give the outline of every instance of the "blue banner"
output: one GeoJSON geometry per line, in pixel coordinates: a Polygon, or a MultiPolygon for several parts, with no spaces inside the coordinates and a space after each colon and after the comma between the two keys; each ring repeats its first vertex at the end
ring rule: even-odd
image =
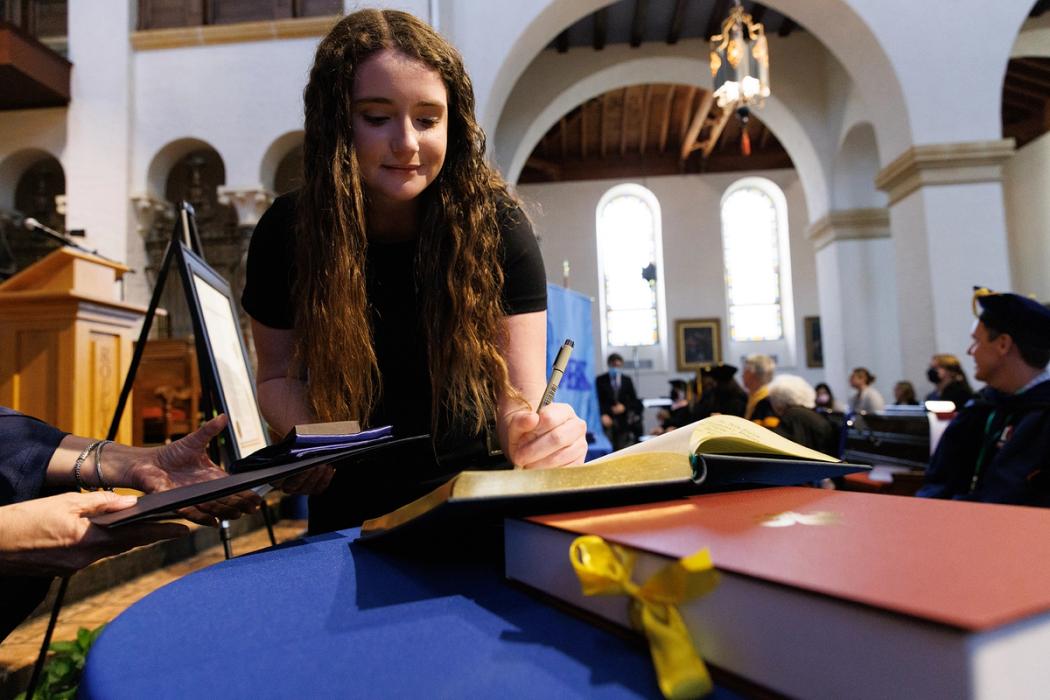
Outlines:
{"type": "Polygon", "coordinates": [[[551,366],[558,351],[566,339],[571,338],[574,342],[573,353],[559,386],[555,400],[572,406],[579,417],[585,420],[589,434],[593,436],[594,442],[589,445],[588,459],[610,452],[612,447],[602,428],[595,387],[595,362],[594,339],[592,333],[592,301],[585,295],[559,286],[548,284],[547,341],[547,367],[551,366]]]}

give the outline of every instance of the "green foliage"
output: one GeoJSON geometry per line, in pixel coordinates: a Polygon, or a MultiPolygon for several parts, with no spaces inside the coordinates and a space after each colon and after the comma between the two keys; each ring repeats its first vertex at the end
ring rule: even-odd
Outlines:
{"type": "MultiPolygon", "coordinates": [[[[75,697],[88,651],[106,625],[103,625],[93,630],[80,627],[74,641],[53,642],[49,648],[53,653],[45,664],[39,684],[34,695],[34,700],[71,700],[75,697]]],[[[16,696],[15,700],[27,700],[24,692],[16,696]]]]}

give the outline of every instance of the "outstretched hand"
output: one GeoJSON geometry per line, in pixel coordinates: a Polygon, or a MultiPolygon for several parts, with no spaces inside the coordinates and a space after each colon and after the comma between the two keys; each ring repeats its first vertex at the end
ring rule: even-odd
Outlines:
{"type": "Polygon", "coordinates": [[[587,450],[585,421],[577,417],[572,407],[563,403],[551,403],[538,413],[524,409],[511,413],[504,417],[506,438],[504,447],[507,458],[517,467],[530,469],[577,465],[583,463],[587,450]]]}
{"type": "MultiPolygon", "coordinates": [[[[197,430],[176,441],[150,451],[130,465],[125,483],[146,493],[158,492],[227,476],[225,472],[210,460],[206,451],[208,443],[225,429],[228,420],[224,414],[207,422],[197,430]]],[[[246,491],[179,511],[180,515],[200,524],[213,525],[216,519],[234,519],[243,514],[258,511],[262,500],[252,491],[246,491]]]]}
{"type": "Polygon", "coordinates": [[[109,492],[99,491],[88,493],[69,493],[22,502],[0,508],[0,573],[40,576],[68,575],[102,558],[160,540],[180,537],[190,532],[186,526],[178,523],[149,523],[129,525],[108,530],[91,523],[90,517],[124,509],[136,504],[135,496],[122,496],[109,492]]]}

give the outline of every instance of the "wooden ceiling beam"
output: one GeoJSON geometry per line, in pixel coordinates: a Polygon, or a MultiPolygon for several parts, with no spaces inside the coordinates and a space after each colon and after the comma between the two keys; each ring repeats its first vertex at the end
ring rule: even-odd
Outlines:
{"type": "Polygon", "coordinates": [[[1050,73],[1037,71],[1016,61],[1011,61],[1008,68],[1005,80],[1004,82],[1009,82],[1015,78],[1021,78],[1031,83],[1037,84],[1050,90],[1050,73]]]}
{"type": "Polygon", "coordinates": [[[761,136],[759,140],[759,148],[758,150],[762,151],[766,150],[771,135],[771,131],[768,126],[758,123],[761,129],[761,136]]]}
{"type": "Polygon", "coordinates": [[[763,20],[768,10],[768,9],[765,5],[756,2],[753,5],[750,13],[754,22],[759,23],[763,20]]]}
{"type": "Polygon", "coordinates": [[[1004,92],[1008,93],[1023,100],[1029,104],[1040,106],[1044,103],[1047,98],[1045,94],[1040,92],[1028,90],[1014,83],[1010,83],[1003,85],[1004,92]]]}
{"type": "Polygon", "coordinates": [[[1046,75],[1050,75],[1050,59],[1030,57],[1026,58],[1011,59],[1010,65],[1020,65],[1042,74],[1046,75]]]}
{"type": "Polygon", "coordinates": [[[621,122],[620,145],[619,154],[622,158],[626,154],[628,137],[628,130],[630,125],[629,118],[633,114],[633,110],[629,109],[629,93],[630,87],[624,87],[622,97],[623,105],[621,117],[621,122]]]}
{"type": "Polygon", "coordinates": [[[679,143],[684,141],[689,127],[693,104],[700,89],[694,86],[689,86],[686,98],[681,107],[681,112],[679,120],[679,128],[678,139],[679,143]]]}
{"type": "Polygon", "coordinates": [[[637,49],[642,43],[644,36],[646,25],[646,19],[648,7],[648,0],[635,0],[630,36],[630,46],[637,49]]]}
{"type": "Polygon", "coordinates": [[[560,138],[560,157],[562,161],[566,160],[568,157],[567,140],[567,133],[568,129],[566,117],[563,115],[559,121],[558,129],[560,138]]]}
{"type": "Polygon", "coordinates": [[[1048,9],[1050,9],[1050,0],[1039,0],[1034,6],[1031,11],[1029,16],[1033,17],[1037,17],[1044,13],[1048,9]]]}
{"type": "Polygon", "coordinates": [[[569,49],[569,43],[568,28],[559,33],[555,40],[555,46],[558,53],[567,53],[569,49]]]}
{"type": "Polygon", "coordinates": [[[585,102],[581,107],[580,114],[580,156],[581,160],[586,160],[587,156],[587,123],[586,114],[588,103],[585,102]]]}
{"type": "Polygon", "coordinates": [[[1009,86],[1015,89],[1019,92],[1041,99],[1050,99],[1050,88],[1045,84],[1018,74],[1010,75],[1009,73],[1005,82],[1004,87],[1009,86]]]}
{"type": "Polygon", "coordinates": [[[644,156],[647,143],[648,129],[652,99],[653,85],[648,83],[645,88],[641,113],[641,119],[639,145],[639,154],[644,156]]]}
{"type": "Polygon", "coordinates": [[[676,88],[674,85],[670,85],[665,97],[662,122],[660,127],[659,146],[659,152],[663,153],[666,149],[670,124],[670,117],[676,88]]]}
{"type": "Polygon", "coordinates": [[[682,33],[687,5],[687,0],[676,0],[675,7],[673,13],[666,40],[666,44],[676,44],[680,38],[682,33]]]}
{"type": "Polygon", "coordinates": [[[798,26],[796,22],[790,18],[785,16],[777,32],[779,37],[788,37],[798,26]]]}
{"type": "Polygon", "coordinates": [[[608,17],[608,10],[606,6],[593,13],[593,48],[596,50],[601,50],[605,47],[607,39],[608,17]]]}
{"type": "Polygon", "coordinates": [[[699,147],[697,143],[701,130],[709,115],[714,102],[714,97],[712,92],[705,90],[699,105],[693,116],[685,135],[681,143],[679,154],[679,159],[684,162],[691,153],[699,147]]]}
{"type": "Polygon", "coordinates": [[[725,127],[733,113],[732,110],[722,109],[720,114],[712,125],[708,136],[701,150],[703,156],[706,160],[710,155],[718,141],[725,127]]]}
{"type": "Polygon", "coordinates": [[[722,23],[728,15],[729,5],[729,0],[717,0],[713,7],[707,23],[704,38],[708,39],[720,33],[722,23]]]}
{"type": "Polygon", "coordinates": [[[606,156],[606,148],[608,121],[608,109],[609,93],[604,93],[599,98],[600,102],[599,123],[599,157],[603,160],[606,156]]]}
{"type": "Polygon", "coordinates": [[[560,179],[562,168],[559,164],[534,156],[530,156],[525,163],[525,167],[534,169],[543,173],[553,179],[560,179]]]}

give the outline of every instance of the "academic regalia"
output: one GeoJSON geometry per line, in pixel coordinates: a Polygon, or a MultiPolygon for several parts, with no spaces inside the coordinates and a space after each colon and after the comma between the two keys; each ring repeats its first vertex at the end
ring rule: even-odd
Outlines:
{"type": "Polygon", "coordinates": [[[926,484],[918,491],[919,496],[1023,505],[1050,506],[1050,381],[1044,381],[1021,394],[1007,395],[987,388],[967,405],[945,430],[926,472],[926,484]]]}

